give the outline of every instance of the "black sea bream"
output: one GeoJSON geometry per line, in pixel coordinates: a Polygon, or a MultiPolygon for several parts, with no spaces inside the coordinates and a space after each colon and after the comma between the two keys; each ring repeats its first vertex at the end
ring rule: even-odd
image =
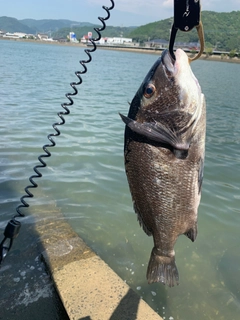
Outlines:
{"type": "Polygon", "coordinates": [[[164,51],[162,55],[153,66],[147,75],[132,101],[129,110],[128,117],[121,115],[122,119],[126,125],[125,132],[125,167],[134,206],[140,223],[147,235],[152,235],[154,244],[147,271],[148,283],[161,282],[171,287],[179,281],[178,271],[175,262],[174,245],[179,235],[184,234],[194,242],[197,235],[197,214],[200,201],[203,172],[205,148],[206,113],[205,100],[198,82],[191,69],[187,55],[179,48],[175,55],[177,60],[173,60],[168,50],[164,51]]]}

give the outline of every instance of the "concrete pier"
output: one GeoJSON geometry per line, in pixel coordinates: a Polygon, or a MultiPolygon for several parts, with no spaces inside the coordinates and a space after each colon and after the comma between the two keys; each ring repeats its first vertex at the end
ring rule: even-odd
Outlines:
{"type": "Polygon", "coordinates": [[[153,320],[161,320],[162,318],[150,308],[150,306],[145,302],[98,256],[87,246],[63,219],[57,219],[54,221],[48,220],[37,224],[36,230],[40,235],[42,244],[45,249],[42,255],[56,287],[63,304],[71,320],[108,320],[144,320],[148,319],[153,320]]]}

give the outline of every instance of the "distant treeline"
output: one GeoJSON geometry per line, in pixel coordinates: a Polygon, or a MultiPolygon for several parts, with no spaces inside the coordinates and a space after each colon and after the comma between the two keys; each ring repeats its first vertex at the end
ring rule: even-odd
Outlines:
{"type": "MultiPolygon", "coordinates": [[[[216,50],[228,51],[235,50],[240,52],[240,11],[235,11],[228,13],[219,13],[211,11],[202,11],[202,19],[204,27],[205,38],[206,44],[205,48],[212,48],[216,50]]],[[[103,37],[130,37],[134,41],[142,43],[154,39],[160,39],[169,40],[171,26],[173,22],[173,18],[169,18],[164,20],[159,21],[138,27],[114,27],[108,26],[103,33],[103,37]]],[[[189,32],[178,32],[176,41],[185,42],[198,42],[198,36],[195,29],[189,32]]],[[[71,31],[75,32],[78,39],[79,39],[88,32],[93,30],[93,25],[91,30],[87,27],[76,27],[71,27],[71,31]]],[[[66,37],[70,31],[70,28],[64,28],[53,34],[56,38],[66,38],[66,37]]]]}
{"type": "MultiPolygon", "coordinates": [[[[240,11],[235,11],[228,13],[219,13],[211,11],[202,11],[202,20],[204,28],[205,38],[207,48],[214,48],[218,50],[229,51],[236,49],[240,53],[240,11]]],[[[173,18],[167,19],[145,25],[138,28],[130,32],[128,36],[133,38],[136,42],[137,41],[141,42],[153,39],[162,39],[169,40],[170,30],[171,26],[173,22],[173,18]]],[[[178,32],[176,41],[187,42],[194,42],[198,41],[198,36],[196,30],[193,30],[189,32],[178,32]]]]}
{"type": "MultiPolygon", "coordinates": [[[[202,19],[204,27],[206,45],[204,47],[222,51],[229,51],[234,50],[240,53],[240,11],[235,11],[228,13],[219,13],[211,11],[202,11],[202,19]]],[[[100,26],[85,22],[79,22],[67,20],[38,20],[30,19],[18,20],[14,18],[4,17],[0,17],[0,30],[4,30],[8,32],[19,32],[34,33],[41,32],[50,34],[52,38],[61,39],[66,39],[70,31],[75,32],[77,39],[80,39],[90,31],[93,32],[93,37],[95,36],[94,27],[98,27],[100,26]]],[[[173,21],[173,17],[163,20],[151,23],[138,27],[115,27],[109,26],[103,31],[102,36],[105,37],[128,37],[133,39],[133,41],[142,43],[156,39],[160,39],[169,40],[170,31],[173,21]]],[[[178,32],[176,41],[183,42],[198,42],[198,36],[196,30],[193,30],[189,32],[178,32]]]]}

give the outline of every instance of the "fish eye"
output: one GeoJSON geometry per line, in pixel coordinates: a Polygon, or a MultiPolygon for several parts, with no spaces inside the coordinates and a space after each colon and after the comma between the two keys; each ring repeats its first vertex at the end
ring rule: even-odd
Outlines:
{"type": "Polygon", "coordinates": [[[147,98],[151,98],[154,93],[156,90],[155,86],[152,84],[148,84],[145,89],[144,94],[145,97],[147,98]]]}

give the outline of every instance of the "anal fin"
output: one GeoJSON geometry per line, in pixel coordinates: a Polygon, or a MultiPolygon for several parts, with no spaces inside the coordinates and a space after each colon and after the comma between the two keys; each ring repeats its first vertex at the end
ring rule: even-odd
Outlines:
{"type": "Polygon", "coordinates": [[[197,223],[195,223],[195,225],[186,232],[185,234],[193,243],[196,239],[197,235],[197,223]]]}

